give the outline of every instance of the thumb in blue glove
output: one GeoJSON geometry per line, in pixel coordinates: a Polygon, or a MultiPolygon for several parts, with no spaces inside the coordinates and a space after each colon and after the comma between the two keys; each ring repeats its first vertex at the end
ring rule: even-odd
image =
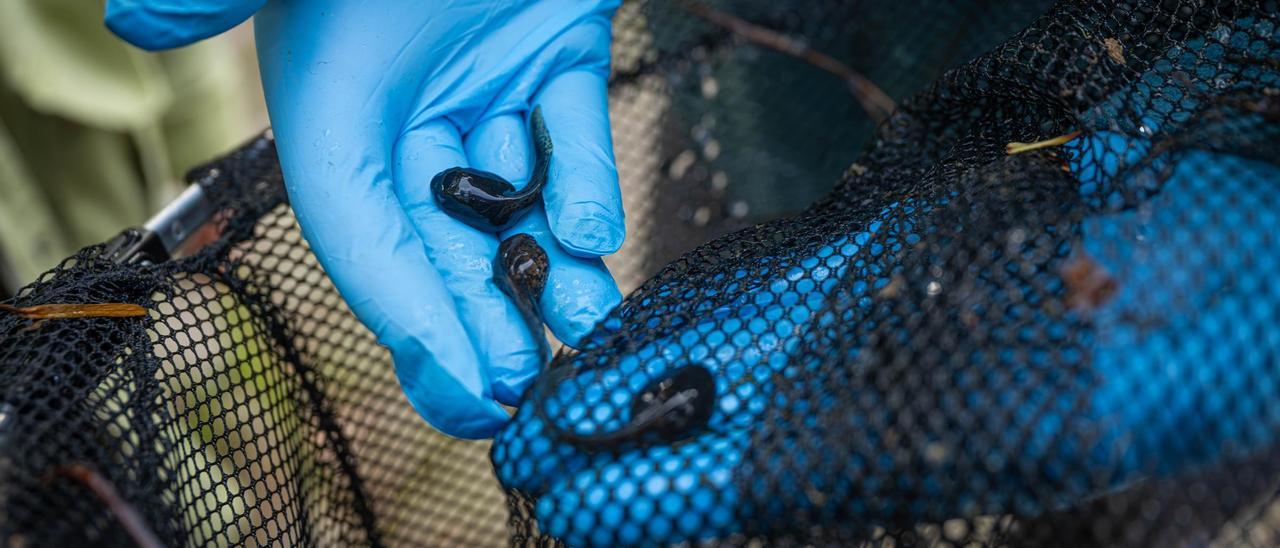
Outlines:
{"type": "Polygon", "coordinates": [[[492,262],[500,238],[474,230],[439,210],[428,185],[436,172],[463,165],[496,173],[521,187],[531,165],[527,113],[539,104],[555,144],[544,203],[512,230],[534,234],[551,257],[552,267],[541,307],[548,325],[559,339],[573,345],[622,297],[599,257],[617,251],[625,233],[606,106],[611,15],[617,0],[566,0],[529,3],[387,1],[373,8],[342,1],[242,0],[109,0],[105,19],[111,30],[140,47],[158,49],[185,44],[226,30],[254,13],[263,84],[291,201],[307,241],[349,306],[392,352],[399,378],[411,404],[435,427],[457,437],[490,437],[509,417],[499,404],[514,404],[542,365],[538,348],[515,307],[492,282],[492,262]]]}

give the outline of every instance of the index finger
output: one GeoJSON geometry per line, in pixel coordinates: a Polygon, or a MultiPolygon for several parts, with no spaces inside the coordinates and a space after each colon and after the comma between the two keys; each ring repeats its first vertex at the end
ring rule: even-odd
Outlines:
{"type": "Polygon", "coordinates": [[[625,236],[624,215],[613,151],[608,113],[606,75],[598,69],[578,69],[555,76],[539,92],[533,104],[540,105],[554,146],[551,161],[550,178],[544,190],[544,202],[552,231],[564,249],[575,256],[596,257],[611,254],[619,249],[625,236]]]}

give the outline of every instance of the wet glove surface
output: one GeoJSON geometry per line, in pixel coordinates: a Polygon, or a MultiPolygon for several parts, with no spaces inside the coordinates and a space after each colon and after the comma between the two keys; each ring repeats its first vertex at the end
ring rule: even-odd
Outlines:
{"type": "Polygon", "coordinates": [[[617,1],[477,2],[383,2],[376,5],[340,1],[248,0],[111,0],[106,7],[106,23],[115,33],[148,50],[177,46],[222,32],[254,14],[259,58],[268,107],[291,202],[307,240],[351,309],[392,353],[407,398],[434,427],[457,437],[487,437],[509,419],[501,404],[514,404],[542,365],[538,333],[529,332],[515,304],[494,284],[492,262],[501,239],[527,232],[547,251],[551,265],[540,307],[547,324],[559,339],[573,345],[622,298],[599,257],[619,249],[624,229],[606,107],[611,18],[617,1]],[[446,215],[432,197],[430,180],[450,167],[490,171],[522,189],[534,166],[528,116],[536,103],[556,144],[542,197],[522,219],[494,235],[446,215]]]}

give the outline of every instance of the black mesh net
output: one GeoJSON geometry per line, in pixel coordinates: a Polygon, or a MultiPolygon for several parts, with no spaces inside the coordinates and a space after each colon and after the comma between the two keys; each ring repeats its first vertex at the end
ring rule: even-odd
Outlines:
{"type": "Polygon", "coordinates": [[[1280,541],[1280,330],[1280,287],[1272,280],[1280,264],[1280,5],[1276,2],[786,2],[631,2],[618,11],[611,107],[631,240],[610,265],[627,288],[649,277],[577,350],[563,349],[492,444],[452,440],[431,430],[403,400],[386,353],[348,311],[308,250],[289,211],[269,136],[193,173],[219,215],[193,238],[199,250],[160,264],[121,264],[107,245],[88,248],[19,292],[0,315],[0,533],[9,546],[148,543],[204,545],[742,544],[1272,546],[1280,541]],[[900,101],[894,116],[875,127],[848,82],[857,72],[900,101]]]}

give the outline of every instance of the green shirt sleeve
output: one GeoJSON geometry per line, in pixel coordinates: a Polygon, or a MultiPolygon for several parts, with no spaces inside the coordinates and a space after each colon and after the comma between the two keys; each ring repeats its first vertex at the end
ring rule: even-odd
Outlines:
{"type": "Polygon", "coordinates": [[[262,129],[250,106],[257,97],[242,50],[224,36],[158,55],[134,48],[111,34],[102,23],[102,0],[0,0],[0,265],[0,284],[25,283],[80,247],[108,238],[123,228],[140,223],[179,191],[181,174],[194,165],[218,155],[262,129]]]}

